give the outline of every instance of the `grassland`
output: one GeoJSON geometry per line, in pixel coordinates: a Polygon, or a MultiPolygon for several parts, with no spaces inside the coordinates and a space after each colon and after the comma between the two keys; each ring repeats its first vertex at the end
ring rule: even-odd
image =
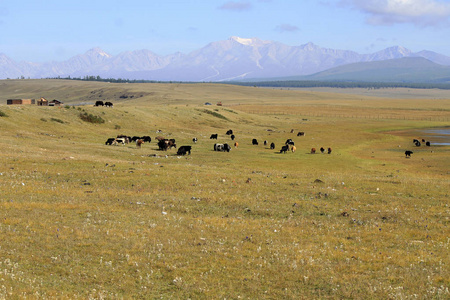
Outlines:
{"type": "Polygon", "coordinates": [[[450,99],[416,99],[371,97],[349,94],[278,90],[208,84],[116,84],[54,80],[0,80],[0,90],[5,103],[8,98],[36,98],[59,99],[66,104],[62,107],[14,106],[0,105],[2,137],[0,141],[0,299],[131,299],[407,299],[446,299],[450,298],[449,245],[450,146],[413,147],[412,139],[421,137],[397,133],[406,130],[449,126],[450,99]],[[158,135],[176,139],[178,145],[193,145],[192,154],[180,158],[174,150],[159,152],[153,138],[158,135]],[[138,149],[133,145],[105,146],[106,139],[118,135],[151,135],[153,141],[138,149]],[[214,152],[210,134],[219,133],[218,142],[232,142],[224,133],[232,128],[240,145],[229,153],[214,152]],[[262,141],[275,142],[277,151],[288,137],[294,139],[297,149],[295,153],[281,154],[262,145],[262,141]],[[99,116],[105,123],[95,124],[83,121],[79,114],[99,116]],[[112,100],[115,108],[93,107],[95,100],[112,100]],[[309,154],[311,148],[333,148],[332,154],[309,154]],[[408,160],[403,153],[407,148],[415,152],[408,160]],[[257,147],[250,144],[253,137],[261,141],[257,147]],[[220,101],[226,106],[203,106],[220,101]],[[297,131],[305,131],[305,137],[296,137],[297,131]]]}

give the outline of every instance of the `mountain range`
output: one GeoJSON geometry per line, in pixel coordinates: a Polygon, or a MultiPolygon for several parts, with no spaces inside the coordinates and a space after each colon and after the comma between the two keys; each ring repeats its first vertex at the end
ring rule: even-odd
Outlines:
{"type": "MultiPolygon", "coordinates": [[[[251,79],[261,79],[297,76],[305,78],[314,74],[335,69],[334,78],[329,80],[336,80],[336,74],[344,71],[335,71],[338,67],[351,66],[352,70],[369,67],[371,63],[408,58],[421,58],[417,60],[403,60],[401,64],[412,72],[420,72],[420,68],[424,66],[445,70],[450,70],[450,57],[427,50],[414,53],[406,48],[399,46],[392,47],[370,54],[359,54],[353,51],[322,48],[312,43],[308,43],[300,46],[289,46],[278,42],[261,40],[257,38],[248,38],[232,37],[226,40],[213,42],[199,49],[187,54],[179,53],[163,56],[158,55],[149,50],[127,51],[114,56],[107,53],[99,48],[94,48],[83,54],[75,56],[65,61],[40,63],[26,62],[16,62],[0,52],[0,79],[15,78],[42,78],[99,76],[103,78],[114,78],[163,81],[189,81],[212,82],[251,79]],[[413,64],[409,67],[408,62],[413,64]]],[[[393,64],[388,62],[383,67],[387,68],[393,64]]],[[[424,80],[419,77],[415,80],[424,80]]]]}

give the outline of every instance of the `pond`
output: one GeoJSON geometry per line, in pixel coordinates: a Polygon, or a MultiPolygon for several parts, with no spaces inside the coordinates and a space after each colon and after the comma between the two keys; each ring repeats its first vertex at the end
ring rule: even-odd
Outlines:
{"type": "Polygon", "coordinates": [[[450,128],[435,128],[433,129],[428,129],[416,130],[415,133],[417,134],[417,138],[420,139],[425,139],[426,141],[430,141],[431,145],[443,145],[447,146],[450,145],[450,128]]]}

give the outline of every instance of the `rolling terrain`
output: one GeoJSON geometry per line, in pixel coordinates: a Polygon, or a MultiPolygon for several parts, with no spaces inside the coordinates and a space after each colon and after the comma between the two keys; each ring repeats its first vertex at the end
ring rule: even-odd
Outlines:
{"type": "Polygon", "coordinates": [[[398,97],[386,98],[328,92],[269,89],[216,84],[124,84],[55,80],[3,80],[0,84],[3,99],[0,105],[1,148],[0,193],[0,250],[0,298],[173,298],[213,299],[222,298],[278,299],[345,298],[427,298],[444,299],[449,297],[448,240],[449,212],[449,146],[414,147],[411,136],[401,132],[417,129],[449,126],[450,99],[433,99],[433,90],[428,98],[416,99],[398,97]],[[106,146],[105,140],[118,135],[151,135],[152,141],[139,149],[133,144],[106,146]],[[63,100],[61,107],[42,107],[27,105],[6,106],[6,98],[41,98],[63,100]],[[157,135],[176,139],[177,146],[192,145],[192,155],[178,156],[175,149],[160,152],[155,141],[157,135]],[[234,143],[224,132],[233,129],[239,146],[228,153],[212,151],[214,143],[234,143]],[[297,151],[280,154],[279,150],[288,137],[294,140],[297,151]],[[332,154],[310,153],[310,148],[332,147],[332,154]],[[114,108],[92,106],[96,100],[113,101],[114,108]],[[93,123],[82,120],[79,115],[93,115],[104,122],[93,123]],[[262,144],[264,140],[276,143],[275,151],[262,144]],[[219,134],[218,141],[208,139],[213,132],[219,134]],[[414,151],[411,158],[405,158],[405,149],[414,151]],[[252,138],[258,139],[259,145],[251,145],[252,138]],[[306,132],[305,136],[297,137],[299,131],[306,132]]]}

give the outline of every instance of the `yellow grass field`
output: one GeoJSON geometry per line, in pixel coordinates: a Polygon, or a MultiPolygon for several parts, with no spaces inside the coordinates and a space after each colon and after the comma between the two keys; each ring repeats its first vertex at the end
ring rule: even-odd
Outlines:
{"type": "Polygon", "coordinates": [[[0,84],[0,127],[2,134],[0,141],[0,299],[403,299],[449,299],[450,193],[450,146],[413,146],[413,138],[429,138],[415,135],[415,130],[449,127],[450,122],[450,93],[447,98],[439,91],[420,91],[424,98],[410,97],[402,91],[383,91],[383,97],[353,93],[286,90],[213,84],[190,84],[168,83],[125,84],[55,80],[2,80],[0,84]],[[192,145],[192,155],[179,156],[176,149],[159,151],[155,139],[156,135],[176,139],[177,146],[192,145]],[[131,136],[151,135],[152,141],[137,148],[135,144],[105,145],[105,140],[120,134],[131,136]],[[34,105],[6,105],[6,99],[41,98],[65,102],[61,107],[41,107],[34,105]],[[289,137],[295,142],[296,152],[280,153],[281,147],[289,137]],[[213,152],[214,143],[232,144],[231,152],[213,152]],[[114,102],[114,108],[92,106],[98,100],[114,102]],[[105,122],[94,123],[83,121],[80,115],[97,117],[105,122]],[[230,128],[236,135],[234,142],[225,134],[230,128]],[[332,148],[331,154],[320,153],[319,147],[332,148]],[[263,144],[264,140],[277,146],[273,151],[263,144]],[[411,158],[405,158],[405,150],[413,150],[411,158]],[[213,132],[218,134],[218,140],[208,139],[213,132]],[[252,145],[252,138],[258,139],[259,145],[252,145]],[[301,130],[306,136],[296,136],[301,130]],[[314,146],[316,154],[309,153],[314,146]]]}

